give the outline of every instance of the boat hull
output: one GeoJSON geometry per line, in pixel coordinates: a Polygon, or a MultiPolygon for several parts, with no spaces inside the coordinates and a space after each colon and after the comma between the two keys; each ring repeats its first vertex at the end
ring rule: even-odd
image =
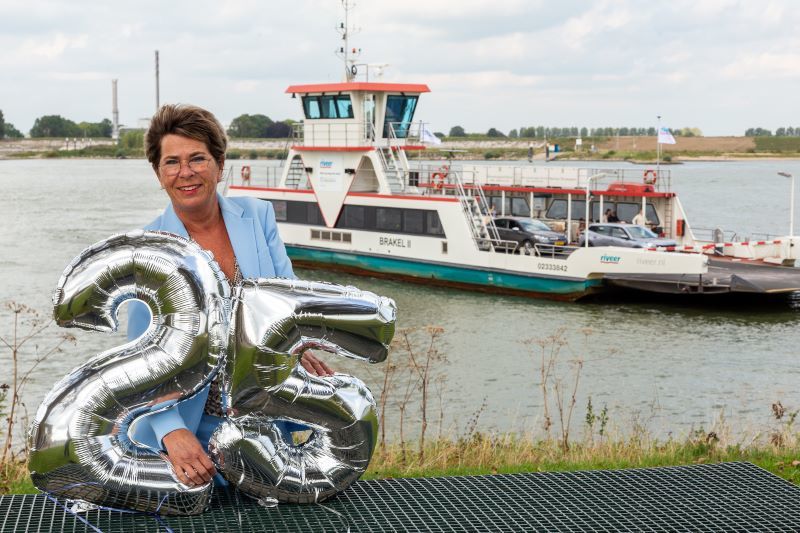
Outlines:
{"type": "Polygon", "coordinates": [[[539,298],[574,301],[603,289],[602,279],[580,279],[563,277],[527,275],[523,273],[495,270],[372,254],[348,252],[287,244],[286,249],[295,266],[316,269],[336,270],[361,275],[393,279],[400,279],[421,284],[444,286],[500,294],[520,295],[539,298]]]}

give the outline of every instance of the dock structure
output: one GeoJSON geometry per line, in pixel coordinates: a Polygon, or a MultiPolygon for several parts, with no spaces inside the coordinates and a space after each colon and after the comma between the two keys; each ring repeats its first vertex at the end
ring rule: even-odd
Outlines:
{"type": "Polygon", "coordinates": [[[604,276],[605,283],[608,287],[630,291],[637,291],[643,293],[656,293],[672,295],[691,295],[704,296],[725,295],[731,297],[739,296],[755,298],[781,298],[788,297],[800,291],[800,269],[792,267],[783,267],[726,259],[712,259],[708,263],[708,272],[700,275],[663,274],[659,275],[649,274],[608,274],[604,276]]]}
{"type": "Polygon", "coordinates": [[[189,517],[162,517],[105,510],[93,510],[80,513],[80,519],[43,495],[0,496],[0,533],[46,531],[155,532],[169,530],[176,532],[227,531],[241,533],[252,531],[288,532],[307,531],[395,532],[400,531],[460,532],[475,531],[507,532],[534,531],[800,531],[800,488],[750,463],[723,463],[719,464],[607,471],[591,471],[360,481],[334,499],[322,504],[263,506],[235,491],[220,491],[205,514],[189,517]]]}

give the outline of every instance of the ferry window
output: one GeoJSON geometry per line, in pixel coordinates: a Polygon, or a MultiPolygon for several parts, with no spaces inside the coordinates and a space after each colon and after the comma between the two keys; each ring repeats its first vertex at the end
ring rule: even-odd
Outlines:
{"type": "Polygon", "coordinates": [[[337,118],[336,108],[334,98],[334,96],[322,96],[320,98],[321,114],[323,119],[337,118]]]}
{"type": "Polygon", "coordinates": [[[287,201],[281,201],[273,200],[271,202],[275,213],[276,221],[287,221],[287,201]]]}
{"type": "Polygon", "coordinates": [[[350,95],[338,95],[336,98],[336,103],[338,118],[354,118],[353,111],[350,95]]]}
{"type": "Polygon", "coordinates": [[[390,95],[387,98],[384,131],[384,137],[388,138],[391,137],[389,127],[393,130],[395,138],[406,138],[409,132],[409,128],[413,118],[418,98],[418,96],[390,95]]]}
{"type": "Polygon", "coordinates": [[[403,218],[403,231],[409,233],[415,233],[419,234],[424,233],[423,228],[423,211],[419,210],[405,210],[403,218]]]}
{"type": "Polygon", "coordinates": [[[511,214],[514,216],[530,216],[530,211],[528,202],[525,198],[517,197],[513,197],[511,200],[511,214]]]}
{"type": "Polygon", "coordinates": [[[648,224],[652,224],[657,225],[660,223],[657,212],[656,213],[655,207],[651,204],[646,204],[646,219],[648,224]]]}
{"type": "Polygon", "coordinates": [[[344,227],[351,228],[364,228],[365,222],[365,210],[364,206],[357,206],[347,205],[344,209],[344,227]]]}
{"type": "MultiPolygon", "coordinates": [[[[638,214],[641,209],[641,203],[625,202],[619,202],[617,205],[617,215],[620,220],[630,223],[634,217],[638,214]]],[[[648,224],[659,224],[659,218],[654,206],[648,203],[646,206],[646,219],[648,224]]]]}
{"type": "Polygon", "coordinates": [[[286,207],[286,214],[284,220],[290,223],[313,225],[324,225],[319,207],[316,203],[309,202],[289,201],[285,201],[286,207]]]}
{"type": "Polygon", "coordinates": [[[428,234],[437,235],[445,235],[444,231],[442,227],[440,219],[436,211],[428,211],[426,215],[426,226],[428,234]]]}
{"type": "Polygon", "coordinates": [[[303,102],[305,117],[309,119],[317,119],[321,118],[321,112],[318,97],[314,96],[303,96],[303,102]]]}
{"type": "Polygon", "coordinates": [[[307,206],[307,213],[306,222],[311,225],[323,225],[322,220],[321,213],[318,204],[308,202],[306,208],[307,206]]]}
{"type": "Polygon", "coordinates": [[[402,212],[400,209],[390,208],[379,208],[376,209],[376,226],[378,230],[395,231],[401,231],[402,225],[402,212]]]}
{"type": "MultiPolygon", "coordinates": [[[[555,199],[551,204],[546,213],[546,218],[551,219],[566,219],[567,215],[567,201],[563,199],[555,199]]],[[[585,207],[585,200],[572,200],[571,214],[572,220],[577,220],[585,218],[586,214],[585,207]]],[[[591,216],[592,220],[599,220],[599,202],[593,201],[590,202],[591,216]]],[[[604,209],[608,209],[608,204],[604,204],[604,209]]]]}

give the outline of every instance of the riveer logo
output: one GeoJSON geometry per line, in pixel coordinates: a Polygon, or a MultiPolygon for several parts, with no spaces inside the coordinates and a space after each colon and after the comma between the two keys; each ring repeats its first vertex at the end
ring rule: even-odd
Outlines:
{"type": "Polygon", "coordinates": [[[320,161],[320,168],[323,169],[328,169],[332,168],[333,164],[333,162],[331,161],[327,161],[324,160],[320,161]]]}
{"type": "Polygon", "coordinates": [[[620,260],[620,256],[616,256],[602,255],[600,259],[600,262],[604,264],[619,264],[620,260]]]}

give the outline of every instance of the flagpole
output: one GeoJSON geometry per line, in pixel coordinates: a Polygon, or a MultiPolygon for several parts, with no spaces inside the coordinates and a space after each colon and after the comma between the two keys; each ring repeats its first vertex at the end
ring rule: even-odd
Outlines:
{"type": "Polygon", "coordinates": [[[657,132],[656,136],[657,152],[657,163],[656,176],[660,178],[660,144],[659,140],[660,130],[660,120],[661,116],[659,114],[657,117],[658,121],[657,132]]]}

